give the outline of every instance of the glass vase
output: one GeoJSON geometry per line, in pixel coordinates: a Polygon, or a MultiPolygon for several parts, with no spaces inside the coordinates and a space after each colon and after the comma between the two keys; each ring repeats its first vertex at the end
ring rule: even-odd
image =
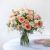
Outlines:
{"type": "Polygon", "coordinates": [[[21,45],[28,45],[29,43],[29,39],[27,34],[28,33],[24,31],[21,37],[20,42],[21,45]]]}

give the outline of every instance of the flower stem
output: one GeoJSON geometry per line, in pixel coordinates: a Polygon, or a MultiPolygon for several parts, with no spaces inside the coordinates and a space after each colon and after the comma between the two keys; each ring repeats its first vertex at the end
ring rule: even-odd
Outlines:
{"type": "Polygon", "coordinates": [[[29,40],[27,34],[28,33],[24,31],[21,37],[21,42],[20,40],[21,45],[28,45],[29,44],[29,40]]]}

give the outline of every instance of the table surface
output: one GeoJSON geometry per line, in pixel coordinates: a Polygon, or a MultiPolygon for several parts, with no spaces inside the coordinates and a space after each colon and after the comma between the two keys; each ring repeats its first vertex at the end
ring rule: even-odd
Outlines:
{"type": "Polygon", "coordinates": [[[20,39],[16,39],[18,38],[14,39],[13,39],[9,41],[3,45],[3,50],[50,50],[50,47],[45,47],[45,46],[32,43],[34,41],[30,41],[30,45],[28,46],[21,46],[20,43],[20,39]]]}

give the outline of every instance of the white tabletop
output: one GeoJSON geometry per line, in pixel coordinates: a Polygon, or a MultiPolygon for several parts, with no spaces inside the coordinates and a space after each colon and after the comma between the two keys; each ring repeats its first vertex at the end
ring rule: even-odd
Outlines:
{"type": "Polygon", "coordinates": [[[17,41],[17,37],[16,39],[11,40],[3,45],[3,50],[50,50],[50,47],[46,47],[42,45],[33,44],[32,41],[31,41],[29,46],[21,46],[20,44],[20,40],[18,39],[17,41]]]}

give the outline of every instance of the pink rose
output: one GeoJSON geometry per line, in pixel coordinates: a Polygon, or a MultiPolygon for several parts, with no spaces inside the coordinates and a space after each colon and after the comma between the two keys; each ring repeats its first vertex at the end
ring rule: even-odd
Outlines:
{"type": "Polygon", "coordinates": [[[30,24],[24,24],[24,29],[29,30],[31,30],[31,28],[30,24]]]}
{"type": "Polygon", "coordinates": [[[41,16],[40,15],[36,15],[35,17],[34,15],[34,19],[41,19],[41,16]]]}
{"type": "Polygon", "coordinates": [[[28,10],[28,14],[33,15],[33,11],[32,10],[28,10]]]}
{"type": "Polygon", "coordinates": [[[41,21],[39,21],[38,24],[39,27],[43,26],[43,22],[41,21]]]}
{"type": "Polygon", "coordinates": [[[28,16],[27,14],[27,19],[29,20],[33,20],[33,16],[29,14],[28,16]]]}
{"type": "Polygon", "coordinates": [[[36,29],[38,27],[38,23],[35,23],[34,26],[36,29]]]}
{"type": "Polygon", "coordinates": [[[17,17],[19,22],[22,23],[25,21],[25,18],[21,16],[19,16],[17,17]]]}
{"type": "Polygon", "coordinates": [[[41,21],[37,22],[39,23],[35,23],[34,27],[35,25],[35,27],[39,27],[43,26],[43,22],[41,21]]]}

